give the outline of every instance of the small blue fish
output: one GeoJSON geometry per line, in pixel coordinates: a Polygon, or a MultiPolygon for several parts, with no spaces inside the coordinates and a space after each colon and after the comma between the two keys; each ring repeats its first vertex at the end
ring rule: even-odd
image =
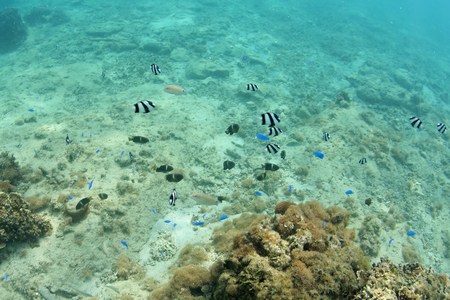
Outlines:
{"type": "Polygon", "coordinates": [[[412,230],[411,230],[407,232],[407,236],[413,237],[412,236],[416,235],[416,232],[412,230]]]}
{"type": "Polygon", "coordinates": [[[192,223],[194,226],[203,226],[204,224],[204,222],[200,221],[196,221],[192,223]]]}
{"type": "Polygon", "coordinates": [[[165,223],[171,223],[171,220],[165,219],[167,220],[164,220],[165,223]]]}
{"type": "Polygon", "coordinates": [[[206,214],[203,214],[202,217],[204,219],[206,219],[206,214]]]}
{"type": "Polygon", "coordinates": [[[268,141],[270,138],[264,135],[265,134],[257,133],[256,136],[257,138],[263,141],[268,141]]]}
{"type": "Polygon", "coordinates": [[[94,179],[93,179],[89,182],[88,189],[89,191],[91,189],[93,185],[94,179]]]}
{"type": "Polygon", "coordinates": [[[177,223],[173,223],[172,226],[174,229],[177,225],[177,223]]]}
{"type": "Polygon", "coordinates": [[[256,191],[255,194],[256,196],[260,196],[264,194],[260,191],[256,191]]]}
{"type": "Polygon", "coordinates": [[[152,209],[151,212],[154,214],[158,214],[157,210],[156,209],[152,209]]]}
{"type": "Polygon", "coordinates": [[[122,240],[120,240],[120,243],[125,247],[128,249],[129,246],[128,245],[126,241],[122,240]]]}
{"type": "Polygon", "coordinates": [[[94,152],[96,153],[100,153],[100,151],[102,150],[98,149],[94,152]]]}
{"type": "Polygon", "coordinates": [[[322,224],[322,225],[324,228],[327,224],[326,220],[324,220],[322,224]]]}
{"type": "Polygon", "coordinates": [[[3,277],[3,281],[5,281],[5,282],[9,280],[9,276],[6,272],[5,275],[3,277]]]}
{"type": "Polygon", "coordinates": [[[220,221],[224,220],[228,218],[228,215],[226,214],[224,214],[220,216],[219,219],[220,221]]]}
{"type": "Polygon", "coordinates": [[[345,191],[346,196],[347,195],[349,195],[353,194],[353,191],[352,190],[349,190],[345,191]]]}
{"type": "Polygon", "coordinates": [[[73,198],[73,196],[69,195],[68,198],[70,200],[74,199],[73,198]]]}
{"type": "Polygon", "coordinates": [[[389,245],[391,245],[393,243],[394,239],[391,238],[389,241],[389,245]]]}
{"type": "Polygon", "coordinates": [[[121,150],[120,153],[120,155],[124,155],[125,154],[125,150],[121,150]]]}
{"type": "Polygon", "coordinates": [[[81,135],[82,138],[84,138],[84,132],[82,132],[81,135]]]}
{"type": "Polygon", "coordinates": [[[291,185],[289,185],[289,192],[292,193],[293,191],[293,186],[291,185]]]}
{"type": "Polygon", "coordinates": [[[324,153],[320,152],[321,151],[317,151],[313,153],[314,155],[315,156],[321,159],[323,159],[325,157],[324,153]]]}
{"type": "Polygon", "coordinates": [[[30,108],[26,111],[31,112],[35,112],[35,109],[34,108],[30,108]]]}

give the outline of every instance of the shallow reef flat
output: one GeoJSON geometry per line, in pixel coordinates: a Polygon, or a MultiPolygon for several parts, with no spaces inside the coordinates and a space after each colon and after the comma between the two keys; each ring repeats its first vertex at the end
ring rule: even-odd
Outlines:
{"type": "Polygon", "coordinates": [[[448,298],[448,274],[450,270],[449,208],[445,201],[450,197],[449,134],[438,131],[437,122],[449,122],[447,43],[424,35],[429,24],[414,25],[405,17],[411,6],[403,6],[401,15],[393,4],[350,3],[298,1],[294,3],[215,1],[139,1],[132,3],[74,1],[43,6],[33,1],[18,4],[19,30],[7,52],[0,50],[0,140],[0,273],[3,277],[0,295],[12,299],[98,298],[111,299],[317,299],[364,299],[390,297],[448,298]],[[274,136],[274,128],[262,125],[262,113],[279,115],[281,134],[274,136]],[[136,112],[136,104],[147,100],[154,104],[148,113],[136,112]],[[414,114],[424,122],[422,128],[414,128],[408,121],[414,114]],[[279,153],[268,153],[267,143],[279,144],[279,153]]]}

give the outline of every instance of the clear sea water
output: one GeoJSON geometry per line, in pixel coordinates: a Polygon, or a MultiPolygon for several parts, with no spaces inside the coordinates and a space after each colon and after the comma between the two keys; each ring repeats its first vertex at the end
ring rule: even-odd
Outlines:
{"type": "MultiPolygon", "coordinates": [[[[276,201],[287,200],[299,202],[317,198],[324,206],[337,205],[352,210],[352,226],[358,233],[370,216],[376,219],[378,229],[373,236],[373,263],[385,255],[397,263],[405,263],[402,248],[414,249],[421,263],[443,273],[450,273],[450,210],[450,131],[439,133],[437,123],[450,124],[450,4],[446,1],[211,1],[24,1],[0,0],[0,9],[16,7],[27,29],[26,39],[0,53],[0,152],[13,153],[25,176],[15,189],[26,198],[50,199],[37,213],[52,221],[52,233],[40,239],[38,244],[12,243],[0,250],[0,274],[10,276],[0,286],[0,299],[49,299],[57,291],[71,291],[79,295],[97,295],[103,300],[125,285],[115,280],[117,258],[124,254],[155,279],[163,281],[170,277],[169,268],[189,239],[200,245],[207,244],[213,226],[192,230],[191,220],[214,218],[223,214],[236,215],[246,211],[271,214],[276,201]],[[264,112],[273,112],[280,116],[283,134],[270,140],[286,151],[286,159],[267,153],[265,142],[255,138],[256,133],[268,134],[258,119],[264,112]],[[89,214],[81,222],[68,224],[64,206],[68,196],[77,198],[93,197],[89,214]],[[277,174],[262,182],[255,179],[255,169],[267,161],[281,166],[277,174]],[[169,182],[155,168],[164,164],[170,165],[185,176],[180,183],[169,182]],[[192,193],[226,197],[223,203],[201,209],[192,193]],[[132,105],[146,99],[153,101],[157,108],[148,114],[133,114],[132,105]],[[170,84],[182,86],[188,93],[179,96],[165,93],[163,89],[170,84]],[[240,132],[231,136],[225,134],[226,127],[235,123],[240,125],[240,132]],[[168,197],[175,187],[179,198],[175,207],[168,205],[168,197]],[[136,144],[128,139],[133,136],[143,136],[151,141],[146,144],[136,144]],[[414,129],[409,122],[411,116],[420,117],[423,126],[414,129]],[[222,164],[226,160],[235,161],[235,169],[224,171],[222,164]],[[161,74],[153,75],[149,66],[153,63],[160,65],[161,74]],[[257,92],[248,91],[246,87],[250,82],[259,86],[257,92]],[[314,151],[324,152],[324,159],[315,158],[314,151]],[[98,193],[108,193],[108,200],[98,199],[98,193]],[[329,132],[330,141],[323,141],[323,132],[329,132]],[[409,230],[417,232],[412,238],[406,234],[409,230]],[[251,185],[242,183],[247,179],[253,180],[251,185]],[[73,143],[66,145],[66,135],[73,143]]],[[[131,275],[126,284],[137,285],[131,275]]]]}

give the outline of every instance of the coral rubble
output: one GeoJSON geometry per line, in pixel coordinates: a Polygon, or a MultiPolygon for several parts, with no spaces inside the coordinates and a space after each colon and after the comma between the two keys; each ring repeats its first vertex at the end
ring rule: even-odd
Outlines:
{"type": "Polygon", "coordinates": [[[8,194],[4,193],[0,193],[0,244],[6,245],[5,244],[16,241],[33,241],[48,232],[52,229],[50,222],[38,215],[32,213],[27,202],[17,193],[12,193],[8,194]]]}
{"type": "Polygon", "coordinates": [[[12,8],[7,8],[0,11],[0,52],[10,51],[14,49],[22,42],[26,39],[27,34],[27,30],[25,25],[21,17],[16,9],[12,8]]]}

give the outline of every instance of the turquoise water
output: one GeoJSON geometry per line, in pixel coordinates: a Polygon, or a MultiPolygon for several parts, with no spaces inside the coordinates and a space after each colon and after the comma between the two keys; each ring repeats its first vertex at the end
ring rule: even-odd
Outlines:
{"type": "Polygon", "coordinates": [[[437,123],[450,124],[450,72],[449,5],[444,1],[307,1],[138,1],[133,4],[120,1],[1,1],[0,7],[16,7],[28,31],[25,39],[15,42],[0,53],[0,120],[1,152],[13,153],[24,176],[14,187],[28,202],[33,197],[49,201],[36,211],[52,222],[53,230],[33,247],[26,243],[10,243],[0,250],[0,274],[10,274],[0,286],[4,299],[48,299],[65,291],[83,297],[98,295],[102,300],[117,297],[119,292],[130,288],[138,299],[147,297],[148,291],[142,288],[142,278],[147,276],[164,283],[171,275],[171,269],[185,244],[207,245],[213,229],[222,225],[218,218],[225,213],[233,219],[243,212],[273,213],[274,204],[285,199],[298,203],[317,198],[324,206],[335,205],[345,207],[352,212],[351,227],[357,231],[357,240],[373,263],[386,256],[396,263],[405,263],[404,249],[414,249],[418,261],[442,273],[450,273],[449,211],[450,187],[450,132],[439,133],[437,123]],[[269,140],[286,152],[286,160],[265,150],[267,143],[255,138],[256,133],[268,134],[268,128],[260,124],[260,113],[273,112],[280,117],[283,133],[269,140]],[[69,195],[76,200],[92,196],[88,215],[81,221],[72,223],[65,208],[69,195]],[[166,163],[185,177],[178,183],[169,182],[155,169],[166,163]],[[262,182],[255,179],[263,163],[273,163],[281,167],[262,182]],[[148,114],[133,114],[133,104],[148,99],[157,107],[148,114]],[[134,264],[122,278],[116,264],[125,255],[134,264]],[[163,88],[173,84],[181,86],[187,92],[180,95],[166,93],[163,88]],[[424,124],[415,129],[408,123],[411,116],[418,116],[424,124]],[[133,136],[144,136],[151,141],[143,145],[128,140],[133,136]],[[370,236],[358,235],[368,222],[375,228],[370,236]],[[168,197],[175,187],[178,197],[175,207],[168,204],[168,197]],[[225,131],[232,124],[239,124],[239,133],[227,135],[225,131]],[[232,170],[222,170],[225,159],[236,163],[232,170]],[[161,74],[153,75],[149,66],[154,63],[160,67],[161,74]],[[190,223],[205,220],[207,224],[199,229],[190,223]],[[257,84],[258,91],[247,91],[246,84],[257,84]],[[323,160],[313,155],[317,150],[325,154],[323,160]],[[108,199],[99,199],[98,193],[108,193],[108,199]],[[323,141],[323,132],[329,132],[330,140],[323,141]],[[406,235],[410,229],[417,233],[413,237],[406,235]],[[218,195],[226,199],[218,204],[218,195]],[[73,141],[66,145],[66,135],[73,141]]]}

